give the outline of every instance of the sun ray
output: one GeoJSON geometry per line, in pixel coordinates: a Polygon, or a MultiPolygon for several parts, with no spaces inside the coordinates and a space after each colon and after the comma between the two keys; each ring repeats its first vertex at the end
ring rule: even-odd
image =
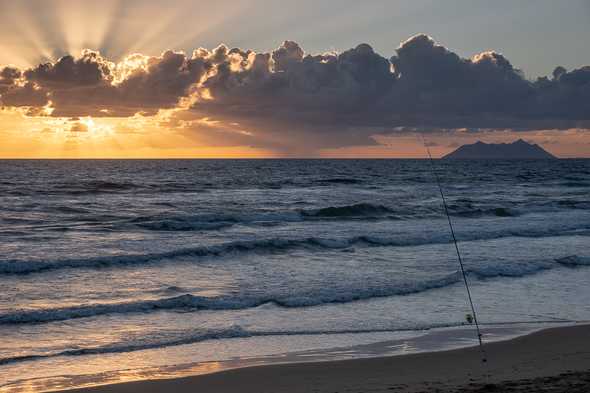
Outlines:
{"type": "Polygon", "coordinates": [[[182,48],[192,48],[202,45],[197,41],[200,39],[208,36],[219,30],[231,20],[236,20],[245,10],[248,4],[246,1],[240,0],[235,2],[229,10],[221,7],[210,11],[206,20],[201,21],[192,29],[190,34],[185,37],[179,37],[178,45],[182,48]]]}
{"type": "Polygon", "coordinates": [[[94,49],[99,48],[102,44],[113,17],[113,10],[117,8],[120,0],[107,0],[99,2],[86,2],[66,0],[60,0],[55,3],[57,11],[59,22],[62,27],[67,49],[69,53],[78,53],[84,49],[89,48],[94,49]]]}

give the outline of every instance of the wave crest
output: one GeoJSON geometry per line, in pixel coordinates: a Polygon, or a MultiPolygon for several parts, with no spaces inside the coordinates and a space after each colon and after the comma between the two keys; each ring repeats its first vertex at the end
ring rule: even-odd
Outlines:
{"type": "Polygon", "coordinates": [[[358,204],[336,207],[330,207],[319,209],[302,211],[302,215],[306,217],[325,218],[343,218],[366,217],[377,217],[392,213],[392,210],[382,205],[375,205],[367,203],[358,204]]]}
{"type": "Polygon", "coordinates": [[[55,322],[103,315],[141,313],[146,313],[156,311],[186,310],[190,311],[207,310],[238,310],[258,307],[268,304],[286,308],[310,307],[334,303],[346,303],[378,297],[383,297],[405,295],[448,286],[458,282],[460,278],[458,271],[446,276],[417,283],[408,282],[389,287],[367,288],[360,288],[348,292],[328,291],[314,295],[299,295],[283,297],[254,297],[246,295],[239,295],[235,297],[205,297],[186,294],[174,297],[124,303],[86,305],[63,308],[58,308],[35,310],[22,310],[0,314],[0,325],[55,322]]]}
{"type": "MultiPolygon", "coordinates": [[[[345,291],[327,289],[314,293],[263,297],[244,294],[222,297],[206,297],[187,294],[172,297],[123,303],[85,305],[63,308],[55,308],[36,310],[18,310],[0,315],[0,325],[51,322],[113,314],[145,313],[161,311],[186,310],[190,311],[209,310],[238,310],[252,308],[270,304],[280,307],[289,308],[310,307],[336,303],[346,303],[374,298],[408,295],[450,286],[462,280],[459,270],[447,275],[422,281],[394,282],[389,286],[351,288],[345,291]]],[[[467,270],[467,274],[483,279],[503,277],[521,277],[560,267],[571,268],[590,265],[590,258],[573,255],[567,257],[536,262],[517,263],[471,267],[467,270]]]]}
{"type": "Polygon", "coordinates": [[[306,330],[284,331],[270,331],[248,330],[236,325],[216,330],[200,330],[185,332],[174,338],[149,341],[124,342],[98,347],[73,349],[46,354],[34,354],[3,358],[0,358],[0,366],[8,364],[64,356],[76,356],[134,352],[143,350],[192,344],[206,341],[239,338],[282,336],[353,334],[412,331],[424,331],[432,329],[462,326],[464,323],[434,323],[427,325],[419,325],[409,328],[387,329],[352,329],[330,330],[306,330]]]}

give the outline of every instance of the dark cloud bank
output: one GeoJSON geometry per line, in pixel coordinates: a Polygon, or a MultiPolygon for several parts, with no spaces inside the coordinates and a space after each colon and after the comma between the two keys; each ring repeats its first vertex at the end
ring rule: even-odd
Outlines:
{"type": "Polygon", "coordinates": [[[557,67],[552,76],[530,81],[501,54],[490,51],[465,59],[437,44],[427,35],[417,35],[404,42],[390,60],[376,53],[369,45],[363,44],[339,54],[306,55],[297,43],[288,41],[271,53],[257,53],[221,46],[212,51],[198,49],[190,57],[181,53],[167,52],[159,57],[132,56],[127,64],[112,64],[95,52],[87,51],[79,58],[68,57],[24,71],[9,67],[0,68],[0,104],[6,107],[26,107],[31,114],[38,114],[51,101],[52,116],[67,117],[97,116],[128,117],[136,114],[153,115],[159,110],[177,107],[183,98],[192,98],[186,109],[175,116],[184,124],[198,118],[218,120],[259,134],[226,132],[218,127],[210,131],[214,137],[227,136],[227,143],[256,144],[255,139],[286,140],[304,137],[317,146],[339,146],[371,143],[370,135],[413,129],[509,129],[513,130],[590,128],[590,65],[571,71],[557,67]]]}

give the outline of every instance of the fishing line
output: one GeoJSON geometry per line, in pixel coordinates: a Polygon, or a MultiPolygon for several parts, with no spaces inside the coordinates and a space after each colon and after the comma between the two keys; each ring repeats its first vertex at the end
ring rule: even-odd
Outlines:
{"type": "Polygon", "coordinates": [[[456,237],[454,227],[449,212],[446,200],[439,175],[434,164],[434,160],[429,147],[423,134],[420,134],[425,148],[428,154],[430,164],[432,172],[435,177],[442,201],[445,213],[454,245],[467,294],[477,334],[478,341],[483,363],[487,363],[487,357],[484,346],[483,339],[476,311],[472,297],[470,288],[466,272],[461,254],[456,237]]]}

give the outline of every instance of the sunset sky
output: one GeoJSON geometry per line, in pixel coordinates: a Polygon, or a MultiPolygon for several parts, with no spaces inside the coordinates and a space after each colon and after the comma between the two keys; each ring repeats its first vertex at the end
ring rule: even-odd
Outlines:
{"type": "Polygon", "coordinates": [[[425,157],[420,135],[424,133],[435,156],[443,155],[460,145],[476,141],[507,142],[520,138],[537,143],[560,157],[590,157],[590,4],[588,0],[518,2],[473,0],[378,0],[363,2],[349,0],[295,1],[238,0],[207,2],[183,0],[152,1],[146,0],[0,0],[0,158],[151,158],[276,157],[425,157]]]}

